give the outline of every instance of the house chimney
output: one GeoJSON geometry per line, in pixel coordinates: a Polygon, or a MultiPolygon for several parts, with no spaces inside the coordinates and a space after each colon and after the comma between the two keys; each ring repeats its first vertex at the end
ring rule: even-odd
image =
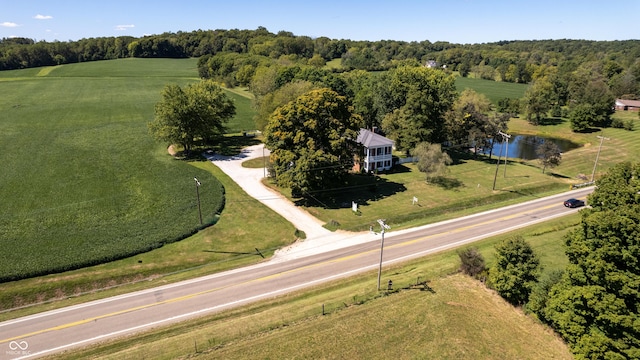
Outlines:
{"type": "Polygon", "coordinates": [[[372,132],[377,133],[378,129],[377,126],[373,126],[372,128],[372,132]]]}

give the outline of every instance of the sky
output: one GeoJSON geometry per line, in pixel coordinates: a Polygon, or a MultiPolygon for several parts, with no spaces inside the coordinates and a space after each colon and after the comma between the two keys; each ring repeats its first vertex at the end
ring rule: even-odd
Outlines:
{"type": "Polygon", "coordinates": [[[284,30],[300,36],[358,40],[443,41],[460,44],[486,43],[504,40],[536,40],[559,39],[610,40],[640,39],[640,0],[619,0],[612,3],[592,0],[402,0],[353,0],[296,1],[252,0],[149,0],[0,0],[0,38],[24,37],[40,41],[74,41],[84,38],[130,36],[138,37],[169,32],[224,29],[254,30],[261,26],[274,33],[284,30]]]}

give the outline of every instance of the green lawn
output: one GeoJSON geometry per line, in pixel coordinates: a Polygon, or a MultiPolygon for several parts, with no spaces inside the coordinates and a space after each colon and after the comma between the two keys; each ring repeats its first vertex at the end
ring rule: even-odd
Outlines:
{"type": "MultiPolygon", "coordinates": [[[[204,185],[199,189],[205,224],[216,220],[214,214],[223,206],[222,186],[210,173],[171,158],[163,145],[154,142],[147,130],[147,124],[154,116],[154,108],[164,86],[169,83],[184,85],[197,80],[196,59],[124,59],[0,73],[0,162],[4,165],[0,177],[0,196],[3,200],[0,218],[0,282],[92,265],[149,250],[190,235],[200,226],[193,177],[197,176],[204,185]]],[[[239,111],[242,127],[247,126],[250,116],[244,111],[239,111]]]]}
{"type": "Polygon", "coordinates": [[[570,180],[542,173],[535,163],[529,164],[516,161],[510,161],[505,175],[503,163],[497,175],[495,191],[492,186],[496,175],[496,159],[475,159],[469,156],[458,157],[456,164],[449,167],[449,172],[440,183],[427,182],[423,173],[418,171],[416,165],[410,163],[399,166],[392,172],[375,176],[355,175],[348,192],[341,190],[316,192],[305,208],[311,213],[322,220],[344,230],[355,231],[366,230],[371,226],[376,226],[376,220],[382,218],[394,228],[403,228],[445,219],[465,213],[475,212],[535,198],[545,194],[569,190],[570,180]],[[351,201],[357,202],[359,206],[357,215],[351,210],[351,201]],[[418,201],[417,205],[412,202],[415,196],[418,201]]]}

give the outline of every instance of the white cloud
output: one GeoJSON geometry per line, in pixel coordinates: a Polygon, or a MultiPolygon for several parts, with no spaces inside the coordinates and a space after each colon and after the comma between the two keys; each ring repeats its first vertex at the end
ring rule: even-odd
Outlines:
{"type": "Polygon", "coordinates": [[[2,22],[1,24],[0,22],[0,26],[5,27],[18,27],[19,25],[15,23],[11,22],[2,22]]]}
{"type": "Polygon", "coordinates": [[[120,31],[126,31],[128,29],[133,28],[136,26],[132,24],[130,25],[117,25],[115,26],[115,30],[120,31]]]}
{"type": "Polygon", "coordinates": [[[45,15],[37,14],[35,17],[34,15],[34,19],[42,20],[46,20],[54,18],[53,17],[49,15],[45,15]]]}

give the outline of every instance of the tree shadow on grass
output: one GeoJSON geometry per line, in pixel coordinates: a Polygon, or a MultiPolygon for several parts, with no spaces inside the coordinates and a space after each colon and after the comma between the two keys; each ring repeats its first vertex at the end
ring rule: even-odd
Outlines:
{"type": "Polygon", "coordinates": [[[400,173],[404,173],[411,172],[411,169],[406,166],[402,164],[396,164],[398,165],[394,165],[391,170],[387,171],[386,171],[383,173],[389,174],[400,173]]]}
{"type": "Polygon", "coordinates": [[[261,141],[254,137],[239,135],[235,135],[233,136],[222,136],[208,143],[205,142],[198,144],[188,152],[183,150],[177,152],[174,156],[175,159],[189,162],[202,161],[208,161],[208,158],[202,155],[205,152],[212,154],[218,154],[224,156],[242,156],[242,149],[251,146],[256,145],[261,143],[261,141]]]}
{"type": "Polygon", "coordinates": [[[574,131],[577,133],[586,134],[590,134],[602,131],[602,129],[598,128],[590,128],[592,127],[584,129],[578,131],[574,131]]]}
{"type": "Polygon", "coordinates": [[[451,190],[459,188],[464,186],[463,182],[455,178],[451,178],[443,176],[439,176],[435,177],[429,178],[428,182],[431,184],[438,186],[446,190],[451,190]]]}
{"type": "Polygon", "coordinates": [[[251,146],[256,145],[261,143],[261,141],[255,137],[251,137],[239,135],[233,136],[225,136],[218,140],[215,145],[211,146],[211,150],[219,154],[227,156],[231,156],[236,155],[242,152],[242,149],[251,146]]]}
{"type": "Polygon", "coordinates": [[[551,125],[559,125],[567,121],[563,119],[558,117],[552,117],[550,118],[543,118],[539,120],[538,125],[544,125],[542,126],[551,125]]]}
{"type": "Polygon", "coordinates": [[[570,179],[571,177],[561,174],[560,174],[553,172],[548,172],[548,170],[546,174],[555,178],[566,179],[570,179]]]}
{"type": "Polygon", "coordinates": [[[477,161],[487,163],[491,163],[495,164],[497,160],[497,154],[492,154],[491,156],[484,154],[476,154],[470,151],[457,149],[458,150],[453,150],[447,151],[453,161],[451,165],[452,166],[464,164],[470,161],[477,161]]]}
{"type": "Polygon", "coordinates": [[[381,199],[407,190],[403,184],[397,183],[377,176],[359,175],[350,175],[344,185],[336,188],[314,191],[305,193],[303,197],[297,199],[293,202],[299,206],[316,207],[318,206],[329,209],[350,208],[354,201],[360,206],[365,205],[372,201],[376,201],[381,199]]]}

